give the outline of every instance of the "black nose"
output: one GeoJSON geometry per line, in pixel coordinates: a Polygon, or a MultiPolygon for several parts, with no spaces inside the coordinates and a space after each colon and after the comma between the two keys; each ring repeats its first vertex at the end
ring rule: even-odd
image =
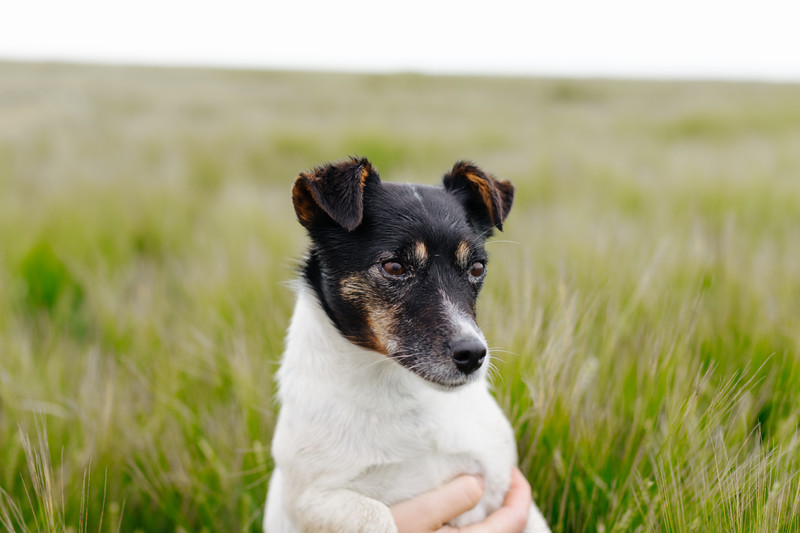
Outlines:
{"type": "Polygon", "coordinates": [[[486,349],[483,343],[477,340],[471,339],[467,340],[458,340],[450,343],[451,358],[462,373],[467,374],[471,373],[481,366],[486,356],[486,349]]]}

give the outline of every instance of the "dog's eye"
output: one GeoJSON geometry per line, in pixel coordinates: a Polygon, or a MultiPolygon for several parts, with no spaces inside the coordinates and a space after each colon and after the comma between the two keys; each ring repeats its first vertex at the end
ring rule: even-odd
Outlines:
{"type": "Polygon", "coordinates": [[[404,275],[406,271],[402,264],[396,261],[390,261],[392,260],[382,263],[382,267],[385,273],[393,277],[400,277],[404,275]]]}
{"type": "Polygon", "coordinates": [[[469,275],[474,278],[479,278],[484,275],[485,271],[485,264],[481,262],[476,262],[471,265],[469,272],[469,275]]]}

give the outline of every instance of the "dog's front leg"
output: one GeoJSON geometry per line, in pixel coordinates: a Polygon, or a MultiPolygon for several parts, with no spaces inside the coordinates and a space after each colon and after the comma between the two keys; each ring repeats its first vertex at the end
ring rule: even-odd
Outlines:
{"type": "Polygon", "coordinates": [[[396,533],[397,529],[389,507],[378,501],[350,490],[342,489],[329,490],[309,489],[298,499],[295,511],[295,520],[300,530],[305,532],[348,533],[396,533]]]}

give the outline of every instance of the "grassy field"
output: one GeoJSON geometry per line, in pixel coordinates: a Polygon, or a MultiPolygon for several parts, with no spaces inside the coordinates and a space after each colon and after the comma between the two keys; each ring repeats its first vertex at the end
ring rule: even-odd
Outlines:
{"type": "Polygon", "coordinates": [[[517,199],[503,233],[487,246],[493,258],[478,317],[499,359],[494,390],[517,430],[522,469],[533,485],[536,500],[555,531],[800,531],[800,85],[455,78],[148,69],[0,63],[0,529],[15,531],[258,531],[271,465],[269,446],[275,413],[273,377],[294,298],[287,285],[307,244],[288,197],[292,178],[302,169],[351,154],[368,156],[387,180],[435,183],[456,159],[467,158],[517,185],[517,199]]]}

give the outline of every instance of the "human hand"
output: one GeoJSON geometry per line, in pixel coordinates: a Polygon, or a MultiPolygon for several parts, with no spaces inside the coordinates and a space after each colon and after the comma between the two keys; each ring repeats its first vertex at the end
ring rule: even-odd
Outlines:
{"type": "Polygon", "coordinates": [[[448,532],[475,533],[519,533],[523,531],[527,522],[532,499],[530,485],[518,469],[513,467],[510,487],[502,507],[490,515],[482,522],[461,528],[455,528],[444,524],[477,505],[483,494],[483,482],[479,477],[466,475],[457,478],[442,486],[390,507],[391,511],[398,528],[398,533],[441,533],[448,532]]]}

